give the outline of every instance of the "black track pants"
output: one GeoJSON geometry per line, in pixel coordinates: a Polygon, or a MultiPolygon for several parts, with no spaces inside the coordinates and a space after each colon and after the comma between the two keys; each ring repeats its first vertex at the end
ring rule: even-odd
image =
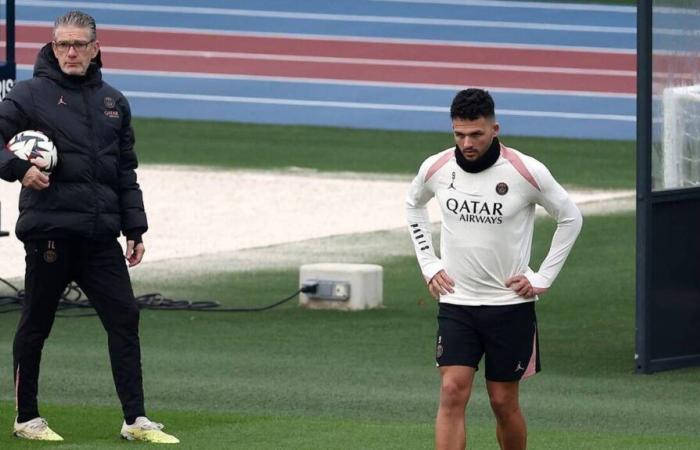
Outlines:
{"type": "Polygon", "coordinates": [[[108,334],[108,346],[114,381],[125,417],[145,416],[142,382],[140,344],[138,335],[139,311],[135,301],[125,259],[117,239],[109,241],[66,240],[45,240],[29,241],[25,243],[26,257],[25,294],[22,312],[14,340],[14,374],[18,421],[23,422],[39,416],[37,401],[39,369],[43,345],[51,330],[60,296],[70,281],[76,281],[90,300],[108,334]]]}

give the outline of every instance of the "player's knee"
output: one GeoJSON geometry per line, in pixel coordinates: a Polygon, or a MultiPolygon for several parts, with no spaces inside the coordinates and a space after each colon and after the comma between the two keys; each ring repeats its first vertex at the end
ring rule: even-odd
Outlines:
{"type": "Polygon", "coordinates": [[[493,411],[496,416],[502,418],[506,418],[519,411],[519,405],[517,400],[509,396],[503,395],[490,395],[490,401],[491,407],[493,411]]]}
{"type": "Polygon", "coordinates": [[[470,387],[465,383],[461,383],[455,380],[445,379],[441,385],[440,400],[442,406],[451,407],[465,407],[470,395],[470,387]]]}

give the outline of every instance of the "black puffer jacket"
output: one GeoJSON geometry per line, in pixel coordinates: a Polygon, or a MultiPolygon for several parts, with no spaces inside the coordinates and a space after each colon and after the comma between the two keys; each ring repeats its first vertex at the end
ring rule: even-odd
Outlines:
{"type": "MultiPolygon", "coordinates": [[[[57,168],[50,176],[50,187],[40,191],[22,187],[19,205],[20,213],[15,233],[20,240],[74,238],[105,240],[118,237],[121,230],[129,239],[138,239],[148,229],[142,196],[136,177],[137,159],[133,149],[134,139],[128,102],[122,94],[102,80],[100,54],[94,59],[84,77],[69,76],[62,72],[49,43],[39,51],[32,80],[18,82],[0,105],[0,134],[5,143],[18,132],[29,129],[42,131],[54,141],[59,155],[57,168]]],[[[0,177],[8,181],[21,180],[30,166],[28,162],[18,159],[6,149],[0,152],[0,177]]]]}

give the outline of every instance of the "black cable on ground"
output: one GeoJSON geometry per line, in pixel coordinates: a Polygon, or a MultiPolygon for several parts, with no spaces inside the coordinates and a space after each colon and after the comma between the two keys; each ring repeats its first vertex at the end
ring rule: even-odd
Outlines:
{"type": "MultiPolygon", "coordinates": [[[[247,307],[221,307],[220,303],[215,301],[200,301],[178,300],[167,298],[158,293],[147,294],[135,297],[139,309],[200,312],[255,312],[268,310],[281,305],[295,298],[298,294],[315,292],[317,284],[307,284],[292,294],[283,299],[268,305],[247,307]]],[[[70,283],[59,300],[58,311],[63,312],[71,310],[78,310],[93,309],[89,300],[75,283],[70,283]]],[[[0,282],[8,286],[15,294],[7,296],[0,296],[0,314],[21,310],[25,293],[1,277],[0,282]]],[[[87,313],[72,312],[67,314],[58,313],[57,316],[66,317],[80,317],[97,315],[93,312],[87,313]]]]}

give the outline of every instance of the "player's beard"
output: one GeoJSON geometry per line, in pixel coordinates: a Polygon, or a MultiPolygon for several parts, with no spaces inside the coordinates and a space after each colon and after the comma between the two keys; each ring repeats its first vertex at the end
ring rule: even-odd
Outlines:
{"type": "Polygon", "coordinates": [[[456,160],[459,166],[464,170],[471,173],[476,173],[487,169],[493,165],[498,159],[500,155],[500,143],[496,137],[494,137],[488,149],[483,154],[472,160],[467,159],[457,145],[455,149],[456,160]]]}

